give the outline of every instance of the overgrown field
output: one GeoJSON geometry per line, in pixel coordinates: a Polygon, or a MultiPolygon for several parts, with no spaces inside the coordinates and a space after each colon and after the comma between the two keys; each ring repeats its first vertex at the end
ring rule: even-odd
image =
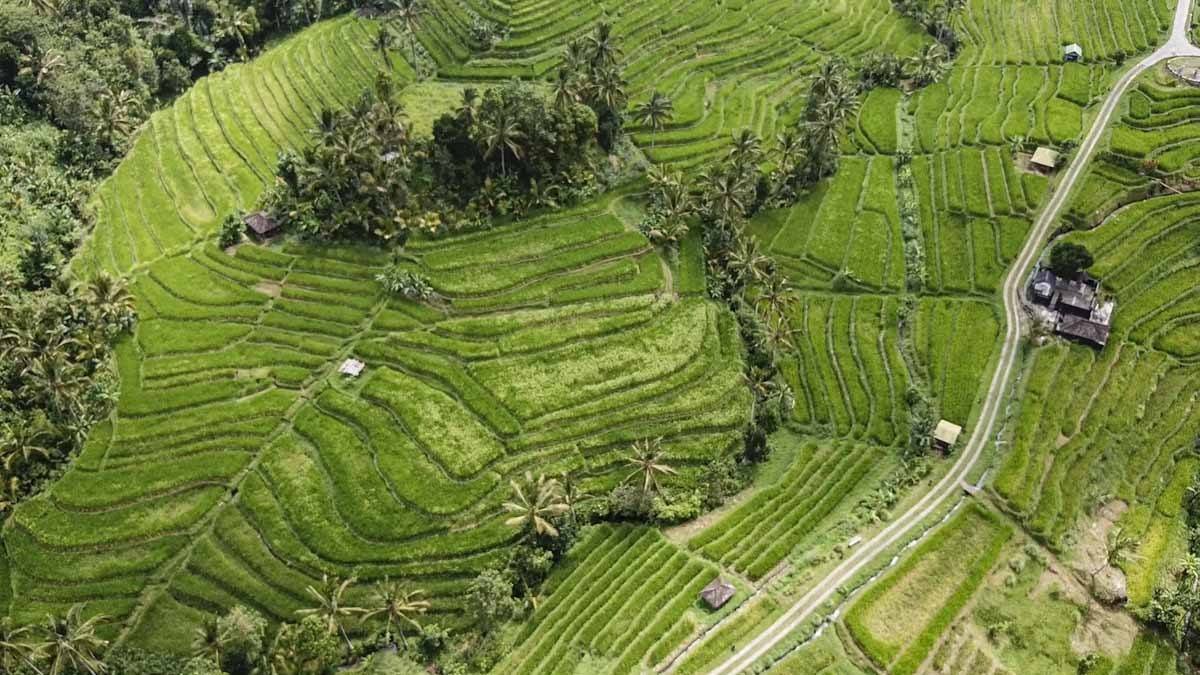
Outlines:
{"type": "Polygon", "coordinates": [[[907,675],[916,672],[955,616],[965,605],[994,564],[1013,531],[993,514],[975,505],[970,505],[927,539],[899,566],[865,591],[848,612],[845,622],[854,638],[872,660],[892,673],[907,675]]]}

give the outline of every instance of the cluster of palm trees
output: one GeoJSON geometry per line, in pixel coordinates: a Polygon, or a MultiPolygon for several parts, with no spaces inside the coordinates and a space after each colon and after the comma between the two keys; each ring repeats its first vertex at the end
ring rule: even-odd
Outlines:
{"type": "Polygon", "coordinates": [[[626,88],[628,84],[623,76],[621,61],[623,52],[616,42],[611,23],[603,21],[597,24],[590,35],[573,39],[566,45],[560,66],[552,85],[555,103],[559,106],[565,106],[577,102],[584,102],[596,112],[602,132],[601,143],[608,148],[620,130],[621,114],[628,101],[626,88]],[[612,138],[604,139],[604,132],[607,128],[612,138]]]}
{"type": "Polygon", "coordinates": [[[954,20],[966,6],[968,0],[892,0],[896,10],[925,27],[929,33],[950,52],[957,52],[958,38],[953,26],[954,20]]]}
{"type": "Polygon", "coordinates": [[[75,604],[61,617],[48,616],[43,624],[31,626],[18,625],[8,616],[0,618],[0,673],[15,673],[25,669],[44,675],[99,675],[107,670],[101,659],[108,642],[99,636],[98,629],[109,620],[102,614],[84,618],[85,605],[75,604]]]}
{"type": "MultiPolygon", "coordinates": [[[[526,538],[541,536],[555,538],[559,536],[557,521],[565,516],[575,525],[578,506],[593,497],[580,489],[576,481],[568,474],[561,474],[559,478],[549,478],[540,473],[535,479],[531,472],[525,472],[521,480],[510,480],[511,498],[501,506],[509,516],[505,521],[506,525],[521,530],[526,538]]],[[[678,474],[677,470],[670,465],[662,448],[662,437],[641,439],[633,442],[623,460],[633,470],[622,480],[623,484],[639,478],[641,492],[647,497],[663,494],[661,478],[678,474]]]]}
{"type": "Polygon", "coordinates": [[[323,238],[358,236],[383,242],[396,241],[402,244],[411,230],[436,228],[438,221],[424,209],[421,200],[413,198],[410,125],[389,77],[380,72],[373,87],[347,109],[341,111],[323,110],[313,132],[318,141],[298,156],[285,156],[280,165],[281,179],[265,198],[266,206],[282,224],[292,226],[304,233],[323,238]]]}
{"type": "MultiPolygon", "coordinates": [[[[384,643],[395,646],[397,640],[408,649],[408,634],[421,632],[419,618],[432,607],[421,589],[409,589],[402,584],[387,577],[373,587],[366,606],[355,605],[347,598],[358,582],[356,577],[345,578],[323,575],[319,586],[310,585],[306,589],[313,606],[296,611],[300,621],[316,621],[334,642],[343,641],[346,647],[343,656],[353,651],[349,629],[366,624],[382,624],[384,643]]],[[[192,645],[193,656],[210,660],[216,664],[227,664],[235,652],[245,651],[248,634],[265,628],[265,621],[251,610],[237,606],[222,620],[210,620],[196,630],[192,645]]],[[[300,646],[284,642],[281,631],[268,655],[257,648],[238,655],[246,669],[255,669],[259,660],[266,662],[267,672],[274,674],[309,672],[296,664],[303,662],[300,646]]]]}
{"type": "Polygon", "coordinates": [[[107,413],[108,399],[98,387],[97,376],[106,363],[114,338],[132,327],[135,317],[134,300],[123,282],[101,273],[82,287],[66,279],[57,280],[51,288],[35,293],[0,293],[0,465],[4,481],[0,488],[0,513],[37,487],[34,478],[45,475],[47,466],[63,461],[85,438],[92,423],[107,413]]]}

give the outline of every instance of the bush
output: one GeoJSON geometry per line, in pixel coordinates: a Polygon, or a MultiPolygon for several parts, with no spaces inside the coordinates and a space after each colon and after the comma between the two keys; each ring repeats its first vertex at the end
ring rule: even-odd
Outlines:
{"type": "Polygon", "coordinates": [[[218,245],[223,249],[236,245],[242,240],[244,224],[240,216],[236,213],[230,213],[223,221],[220,227],[218,235],[218,245]]]}
{"type": "Polygon", "coordinates": [[[1081,272],[1091,267],[1094,262],[1093,256],[1085,246],[1071,242],[1059,242],[1054,245],[1050,254],[1050,268],[1060,277],[1073,279],[1081,272]]]}

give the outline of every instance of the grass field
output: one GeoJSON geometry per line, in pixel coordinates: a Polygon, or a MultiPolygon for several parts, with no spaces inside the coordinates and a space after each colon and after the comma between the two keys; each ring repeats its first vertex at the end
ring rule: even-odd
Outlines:
{"type": "Polygon", "coordinates": [[[1011,535],[1011,529],[986,510],[970,505],[927,539],[900,565],[863,593],[847,613],[846,624],[854,638],[874,661],[892,673],[909,674],[916,672],[953,619],[971,597],[997,559],[1002,548],[1011,535]]]}

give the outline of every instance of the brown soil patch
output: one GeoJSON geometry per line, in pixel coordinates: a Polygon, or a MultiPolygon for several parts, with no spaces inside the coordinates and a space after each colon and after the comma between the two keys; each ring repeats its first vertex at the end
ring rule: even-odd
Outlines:
{"type": "Polygon", "coordinates": [[[1078,533],[1078,541],[1069,564],[1079,577],[1085,579],[1098,570],[1096,581],[1101,598],[1124,600],[1126,586],[1123,572],[1106,564],[1109,537],[1116,523],[1129,507],[1123,502],[1116,499],[1102,506],[1091,520],[1078,533]]]}
{"type": "Polygon", "coordinates": [[[281,284],[270,281],[261,281],[254,286],[254,290],[265,295],[275,298],[279,297],[281,294],[282,288],[281,284]]]}
{"type": "Polygon", "coordinates": [[[1070,442],[1071,438],[1065,435],[1060,433],[1056,440],[1056,448],[1060,449],[1066,445],[1070,442]]]}
{"type": "Polygon", "coordinates": [[[245,242],[240,243],[236,244],[226,247],[224,250],[225,253],[230,256],[235,256],[239,248],[245,244],[245,242]]]}
{"type": "Polygon", "coordinates": [[[1071,648],[1076,654],[1083,655],[1096,652],[1116,657],[1122,657],[1129,652],[1139,631],[1138,625],[1131,615],[1119,608],[1112,608],[1104,605],[1092,598],[1085,586],[1073,572],[1052,561],[1039,579],[1031,595],[1035,598],[1051,593],[1056,589],[1072,602],[1084,608],[1083,619],[1071,637],[1071,648]]]}

